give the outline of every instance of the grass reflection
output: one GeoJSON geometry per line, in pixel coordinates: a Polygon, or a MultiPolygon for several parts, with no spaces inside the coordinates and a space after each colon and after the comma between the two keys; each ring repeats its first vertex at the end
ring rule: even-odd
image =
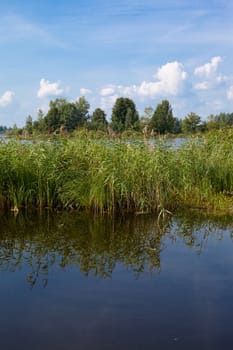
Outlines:
{"type": "Polygon", "coordinates": [[[52,268],[65,269],[76,266],[83,275],[104,278],[110,278],[119,263],[130,271],[138,279],[142,273],[155,271],[159,273],[161,266],[160,256],[168,241],[176,241],[177,237],[188,247],[193,248],[199,255],[204,249],[210,235],[215,235],[217,239],[221,239],[222,231],[227,229],[232,239],[232,218],[225,216],[215,217],[195,211],[177,214],[173,217],[168,215],[158,221],[154,216],[135,216],[119,217],[114,219],[102,217],[95,217],[73,213],[64,213],[55,215],[48,212],[41,215],[26,215],[21,214],[16,217],[7,215],[0,217],[1,232],[0,237],[1,244],[0,253],[0,270],[11,272],[21,269],[25,272],[27,281],[31,287],[38,283],[46,286],[49,279],[49,274],[52,268]]]}

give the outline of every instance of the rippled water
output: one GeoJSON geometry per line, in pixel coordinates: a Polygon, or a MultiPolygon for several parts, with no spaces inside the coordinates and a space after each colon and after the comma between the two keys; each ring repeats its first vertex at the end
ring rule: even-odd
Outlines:
{"type": "Polygon", "coordinates": [[[0,348],[9,350],[14,349],[107,349],[233,349],[232,323],[233,319],[233,219],[229,217],[211,217],[195,211],[188,214],[181,213],[158,222],[155,217],[145,216],[109,219],[105,218],[95,218],[74,213],[33,215],[1,215],[0,220],[0,348]]]}

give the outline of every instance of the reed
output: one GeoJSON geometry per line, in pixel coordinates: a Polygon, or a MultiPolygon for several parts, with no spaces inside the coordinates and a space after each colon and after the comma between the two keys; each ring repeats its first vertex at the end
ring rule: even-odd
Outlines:
{"type": "Polygon", "coordinates": [[[11,142],[0,145],[0,205],[17,211],[20,207],[28,207],[88,210],[99,213],[121,211],[132,211],[138,213],[172,210],[178,207],[198,207],[212,209],[227,209],[231,210],[233,202],[233,132],[229,130],[209,135],[205,137],[188,141],[178,149],[166,146],[164,143],[158,144],[152,149],[142,142],[128,143],[124,141],[111,141],[104,139],[89,138],[85,135],[69,139],[23,144],[19,142],[11,142]]]}

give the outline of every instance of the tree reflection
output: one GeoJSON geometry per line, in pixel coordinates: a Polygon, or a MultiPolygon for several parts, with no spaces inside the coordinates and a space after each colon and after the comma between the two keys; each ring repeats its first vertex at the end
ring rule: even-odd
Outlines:
{"type": "Polygon", "coordinates": [[[193,248],[199,254],[203,251],[210,235],[215,235],[218,240],[227,228],[232,238],[232,219],[228,217],[215,217],[193,212],[178,214],[172,217],[168,216],[158,222],[155,217],[147,216],[129,216],[125,218],[119,217],[114,219],[91,217],[84,214],[71,213],[34,215],[2,216],[0,220],[1,227],[0,240],[0,270],[13,272],[19,269],[27,271],[26,280],[32,288],[38,282],[45,287],[49,279],[49,274],[52,268],[64,269],[73,266],[77,266],[80,272],[87,276],[90,275],[102,278],[110,278],[116,268],[117,264],[121,264],[129,270],[139,279],[140,274],[146,271],[151,273],[160,271],[160,258],[161,252],[170,240],[175,241],[180,238],[186,246],[193,248]]]}

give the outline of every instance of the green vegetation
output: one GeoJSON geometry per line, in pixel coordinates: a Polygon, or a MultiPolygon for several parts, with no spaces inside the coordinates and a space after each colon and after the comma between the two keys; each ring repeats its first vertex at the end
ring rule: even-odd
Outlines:
{"type": "Polygon", "coordinates": [[[89,108],[89,104],[84,97],[80,97],[78,101],[74,103],[69,102],[65,99],[60,98],[50,102],[50,108],[46,116],[42,120],[43,125],[45,129],[49,131],[49,133],[54,132],[58,129],[61,129],[63,125],[69,132],[75,129],[79,126],[83,126],[89,117],[88,112],[89,108]]]}
{"type": "Polygon", "coordinates": [[[191,111],[182,121],[182,128],[183,132],[188,134],[190,133],[192,134],[197,132],[200,131],[201,119],[201,117],[196,114],[192,112],[191,111]]]}
{"type": "Polygon", "coordinates": [[[133,99],[122,97],[118,98],[113,106],[110,120],[108,120],[106,113],[101,108],[97,108],[90,114],[90,105],[85,97],[81,97],[75,102],[70,102],[64,98],[59,98],[50,101],[48,113],[44,114],[42,110],[38,110],[37,119],[33,121],[32,115],[27,115],[24,128],[18,128],[16,124],[11,128],[0,127],[0,132],[5,133],[9,136],[25,138],[30,138],[41,136],[47,136],[53,134],[71,135],[77,131],[93,131],[102,136],[121,137],[143,136],[147,138],[154,137],[162,135],[169,136],[181,134],[184,135],[202,134],[214,130],[222,129],[233,126],[233,113],[221,113],[217,115],[209,115],[206,121],[202,121],[201,117],[193,112],[188,113],[183,119],[175,117],[173,114],[172,107],[168,100],[163,100],[160,104],[159,102],[154,110],[151,106],[145,107],[144,112],[140,117],[133,99]]]}
{"type": "Polygon", "coordinates": [[[163,100],[161,104],[159,104],[154,112],[149,124],[151,129],[153,129],[159,134],[171,133],[174,131],[175,123],[175,119],[173,116],[173,114],[171,106],[167,100],[163,100]]]}
{"type": "Polygon", "coordinates": [[[107,129],[108,123],[106,119],[106,115],[104,111],[102,109],[98,108],[96,108],[93,113],[91,118],[90,129],[94,130],[98,131],[96,130],[106,131],[107,129]]]}
{"type": "Polygon", "coordinates": [[[112,213],[117,211],[150,212],[163,212],[180,207],[197,207],[213,209],[225,209],[232,210],[233,200],[233,130],[220,130],[206,137],[190,140],[178,149],[170,148],[163,143],[156,144],[154,148],[143,142],[130,143],[89,138],[85,136],[66,139],[59,138],[49,142],[29,143],[9,142],[0,146],[0,203],[2,208],[6,207],[17,210],[21,207],[47,207],[61,209],[72,209],[85,210],[102,213],[107,212],[112,213]]]}
{"type": "Polygon", "coordinates": [[[122,97],[117,99],[113,107],[112,114],[112,119],[111,126],[114,131],[119,132],[132,128],[135,128],[139,119],[138,112],[136,111],[136,107],[132,99],[122,97]]]}

